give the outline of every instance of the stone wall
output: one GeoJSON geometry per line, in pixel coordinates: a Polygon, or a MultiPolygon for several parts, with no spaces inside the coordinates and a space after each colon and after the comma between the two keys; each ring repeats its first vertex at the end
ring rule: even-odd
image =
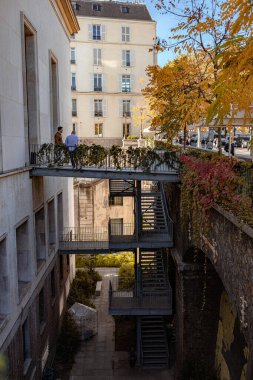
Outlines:
{"type": "Polygon", "coordinates": [[[187,226],[183,225],[180,215],[180,190],[178,185],[168,184],[166,190],[171,215],[174,222],[174,236],[175,246],[172,252],[176,266],[177,277],[176,286],[177,358],[178,379],[182,374],[182,369],[186,367],[190,360],[191,364],[203,356],[206,363],[215,364],[222,380],[222,372],[230,373],[228,379],[240,379],[237,374],[242,373],[245,362],[245,350],[246,344],[252,351],[253,333],[253,280],[252,276],[253,270],[253,232],[249,227],[242,225],[230,214],[217,207],[210,210],[208,217],[208,227],[198,247],[194,247],[188,233],[187,226]],[[224,342],[220,348],[224,324],[221,310],[224,303],[223,290],[227,295],[229,302],[233,305],[234,317],[233,342],[227,347],[224,342]],[[203,297],[203,289],[205,289],[205,310],[203,315],[201,304],[203,297]],[[241,358],[239,364],[235,365],[234,352],[241,358]]]}

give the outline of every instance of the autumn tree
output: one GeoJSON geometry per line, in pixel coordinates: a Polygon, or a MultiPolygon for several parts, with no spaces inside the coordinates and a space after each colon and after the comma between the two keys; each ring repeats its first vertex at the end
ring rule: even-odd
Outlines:
{"type": "MultiPolygon", "coordinates": [[[[167,41],[162,42],[167,49],[174,49],[175,53],[186,53],[195,58],[196,64],[199,68],[199,75],[205,75],[206,66],[202,64],[201,60],[205,57],[205,59],[208,63],[208,68],[213,85],[218,80],[219,64],[217,57],[221,52],[224,43],[229,36],[233,17],[233,12],[227,12],[227,19],[224,18],[223,2],[219,0],[156,0],[156,7],[164,13],[171,14],[177,18],[178,22],[176,27],[171,29],[172,37],[167,41]]],[[[213,89],[213,100],[217,95],[213,89]]],[[[220,127],[219,129],[219,140],[221,135],[220,127]]]]}
{"type": "Polygon", "coordinates": [[[185,130],[187,125],[201,122],[212,99],[212,95],[210,90],[211,76],[209,61],[206,59],[205,54],[200,57],[198,52],[198,56],[189,56],[183,55],[168,64],[162,68],[158,66],[148,67],[147,74],[149,78],[149,83],[144,90],[144,94],[148,100],[150,108],[154,115],[152,122],[153,127],[161,127],[162,131],[166,133],[168,140],[171,140],[181,129],[185,130]]]}

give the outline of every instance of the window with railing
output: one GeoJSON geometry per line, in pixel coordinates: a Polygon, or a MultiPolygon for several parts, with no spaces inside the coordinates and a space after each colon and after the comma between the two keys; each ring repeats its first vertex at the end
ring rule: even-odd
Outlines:
{"type": "Polygon", "coordinates": [[[102,64],[102,60],[101,59],[102,55],[102,51],[101,48],[94,48],[93,51],[93,64],[99,66],[102,64]]]}
{"type": "Polygon", "coordinates": [[[130,134],[131,123],[125,123],[124,121],[123,126],[123,137],[127,138],[130,134]]]}
{"type": "Polygon", "coordinates": [[[95,11],[101,11],[101,4],[99,4],[95,3],[95,5],[93,2],[92,6],[92,10],[95,11]]]}
{"type": "Polygon", "coordinates": [[[125,117],[131,117],[131,101],[129,100],[123,100],[122,103],[122,116],[125,117]]]}
{"type": "Polygon", "coordinates": [[[122,66],[126,67],[130,67],[131,65],[131,54],[130,50],[122,50],[122,66]]]}
{"type": "Polygon", "coordinates": [[[103,101],[100,99],[95,99],[94,102],[94,116],[97,117],[102,117],[103,115],[103,101]]]}
{"type": "Polygon", "coordinates": [[[77,100],[76,99],[72,99],[72,116],[75,117],[77,116],[77,100]]]}
{"type": "Polygon", "coordinates": [[[93,79],[94,91],[99,92],[103,91],[102,90],[102,74],[94,74],[93,79]]]}
{"type": "Polygon", "coordinates": [[[102,39],[101,26],[102,25],[92,25],[92,39],[95,40],[100,40],[102,39]]]}
{"type": "Polygon", "coordinates": [[[76,73],[71,73],[71,90],[76,90],[76,73]]]}
{"type": "Polygon", "coordinates": [[[121,81],[121,91],[124,92],[131,92],[131,79],[130,75],[128,75],[124,74],[123,76],[122,74],[121,81]]]}
{"type": "Polygon", "coordinates": [[[70,58],[71,64],[75,64],[76,62],[76,49],[75,47],[71,47],[71,51],[70,54],[71,54],[70,58]]]}

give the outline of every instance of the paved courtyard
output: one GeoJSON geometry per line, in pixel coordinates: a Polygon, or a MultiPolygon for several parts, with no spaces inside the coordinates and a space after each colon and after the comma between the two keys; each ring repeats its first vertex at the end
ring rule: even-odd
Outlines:
{"type": "Polygon", "coordinates": [[[75,363],[71,372],[70,380],[135,380],[139,379],[152,380],[171,380],[174,378],[171,372],[164,370],[160,370],[156,371],[150,370],[147,371],[136,368],[130,368],[128,362],[128,352],[114,352],[114,320],[108,313],[108,298],[109,280],[118,273],[116,268],[103,268],[99,271],[103,277],[101,296],[94,301],[98,312],[98,334],[88,341],[82,343],[80,351],[76,356],[75,363]]]}

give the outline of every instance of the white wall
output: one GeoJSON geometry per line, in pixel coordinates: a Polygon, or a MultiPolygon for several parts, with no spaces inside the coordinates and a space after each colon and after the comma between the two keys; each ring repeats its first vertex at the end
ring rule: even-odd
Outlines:
{"type": "MultiPolygon", "coordinates": [[[[69,39],[49,0],[13,0],[9,1],[1,0],[0,5],[0,240],[4,235],[7,240],[7,260],[10,304],[10,313],[7,319],[7,326],[0,331],[0,348],[10,332],[21,312],[36,289],[44,274],[57,253],[57,245],[55,254],[47,254],[46,261],[42,269],[37,273],[34,230],[34,216],[32,186],[32,181],[29,176],[29,170],[24,169],[27,164],[27,153],[25,149],[25,136],[22,61],[21,15],[24,14],[37,33],[38,84],[39,102],[39,119],[40,143],[51,141],[50,89],[49,72],[49,50],[53,53],[58,62],[59,90],[59,124],[64,127],[64,136],[68,134],[71,129],[71,102],[70,79],[69,39]],[[28,218],[29,230],[29,247],[31,251],[28,264],[31,268],[32,280],[28,291],[20,303],[18,298],[16,236],[16,227],[24,218],[28,218]],[[14,172],[15,168],[24,168],[14,172]]],[[[64,222],[65,226],[74,225],[73,212],[72,179],[50,178],[44,178],[41,204],[44,204],[45,214],[47,225],[47,200],[54,198],[55,204],[55,218],[57,221],[57,194],[63,191],[64,222]]],[[[73,256],[70,264],[73,268],[73,256]]]]}
{"type": "MultiPolygon", "coordinates": [[[[77,131],[80,137],[95,137],[94,130],[94,126],[95,122],[104,122],[104,132],[103,137],[122,137],[124,119],[120,113],[120,108],[119,104],[122,99],[131,100],[131,105],[136,109],[144,104],[141,91],[147,83],[147,79],[145,69],[148,65],[154,65],[154,57],[152,49],[156,32],[156,23],[147,21],[124,20],[82,17],[78,17],[78,19],[81,29],[75,39],[71,41],[71,46],[76,48],[76,64],[71,65],[71,71],[76,73],[77,91],[72,91],[72,98],[77,99],[77,117],[73,117],[72,121],[77,123],[77,131]],[[107,111],[105,117],[101,118],[96,118],[92,113],[91,104],[94,98],[106,100],[106,107],[107,111]],[[89,25],[98,24],[105,26],[105,40],[101,41],[97,41],[89,40],[89,25]],[[102,93],[94,93],[91,89],[91,75],[94,73],[103,73],[105,80],[105,85],[102,93]],[[133,86],[130,93],[122,93],[120,86],[120,78],[121,74],[130,74],[133,78],[133,86]],[[133,66],[129,67],[122,67],[122,50],[130,50],[133,55],[133,66]],[[102,66],[93,66],[93,48],[102,48],[102,66]],[[130,42],[126,43],[121,41],[121,26],[130,26],[130,42]]],[[[132,120],[128,119],[127,122],[131,122],[132,126],[130,134],[139,135],[140,126],[132,117],[132,120]]]]}

